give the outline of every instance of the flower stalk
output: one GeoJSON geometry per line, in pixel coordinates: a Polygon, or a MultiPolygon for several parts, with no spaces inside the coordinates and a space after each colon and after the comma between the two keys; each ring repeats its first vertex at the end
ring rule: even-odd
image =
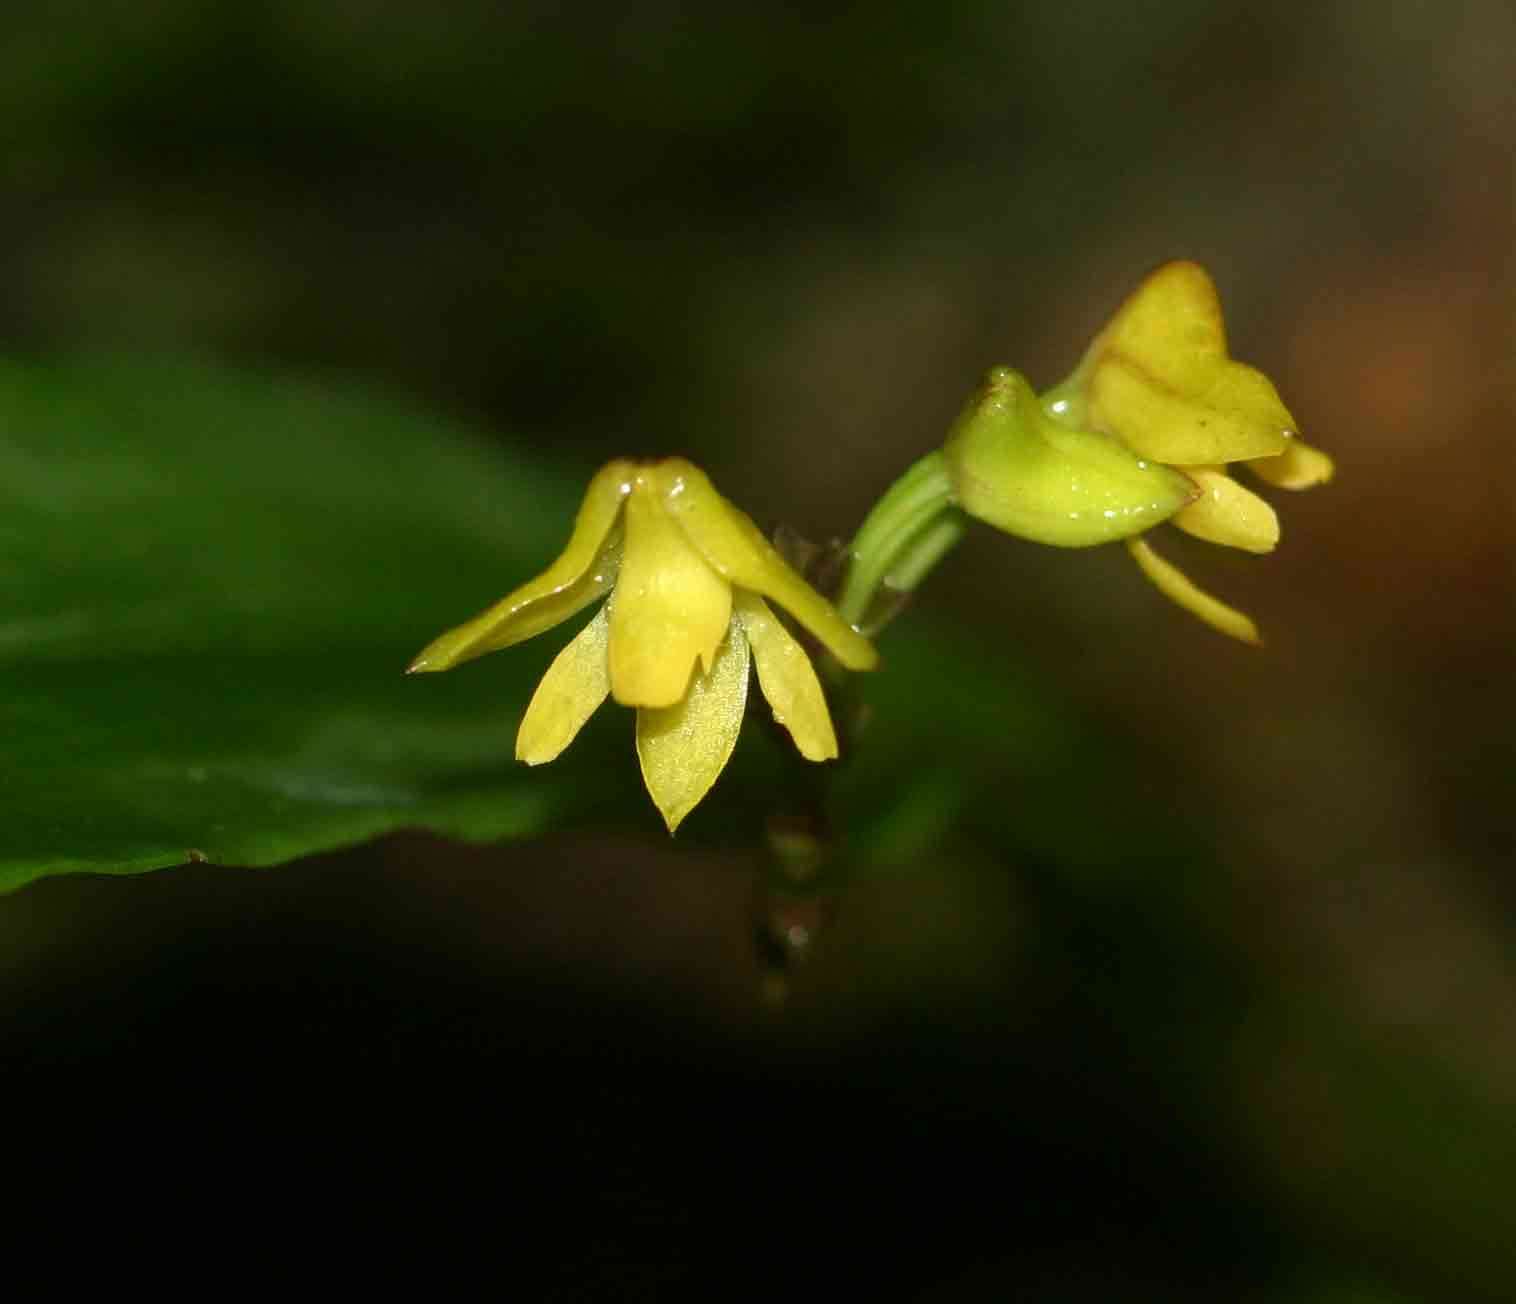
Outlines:
{"type": "Polygon", "coordinates": [[[885,599],[908,595],[963,535],[967,523],[955,503],[950,475],[940,448],[919,459],[886,492],[869,513],[849,548],[849,564],[837,605],[840,616],[873,637],[901,605],[885,599]]]}

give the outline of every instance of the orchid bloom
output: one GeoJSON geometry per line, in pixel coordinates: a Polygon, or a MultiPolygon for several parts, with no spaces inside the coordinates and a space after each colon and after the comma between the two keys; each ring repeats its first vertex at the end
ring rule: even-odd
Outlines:
{"type": "MultiPolygon", "coordinates": [[[[1278,488],[1303,489],[1327,482],[1334,472],[1330,456],[1304,442],[1273,384],[1259,371],[1229,358],[1220,301],[1210,275],[1194,262],[1176,261],[1163,265],[1148,276],[1094,340],[1073,375],[1043,398],[1048,415],[1070,426],[1111,435],[1144,462],[1170,467],[1195,483],[1197,495],[1167,519],[1196,538],[1257,553],[1271,552],[1281,536],[1274,508],[1228,473],[1231,464],[1242,463],[1256,477],[1278,488]]],[[[1255,644],[1260,638],[1252,619],[1200,590],[1184,574],[1153,551],[1144,537],[1131,537],[1126,545],[1143,571],[1164,594],[1219,631],[1255,644]]]]}
{"type": "Polygon", "coordinates": [[[957,421],[941,451],[946,498],[969,515],[1010,533],[1054,546],[1085,547],[1122,539],[1142,570],[1164,594],[1222,633],[1254,644],[1260,640],[1253,620],[1204,592],[1149,547],[1146,532],[1166,521],[1201,539],[1258,553],[1270,552],[1279,540],[1279,523],[1271,505],[1229,475],[1230,464],[1241,463],[1261,479],[1279,488],[1302,489],[1327,481],[1334,471],[1330,457],[1299,439],[1295,422],[1265,375],[1228,357],[1219,299],[1209,275],[1195,263],[1171,262],[1152,273],[1124,303],[1067,380],[1039,397],[1021,376],[1007,368],[994,368],[957,421]]]}
{"type": "Polygon", "coordinates": [[[536,690],[518,729],[516,758],[532,766],[552,761],[564,750],[607,696],[637,710],[636,744],[646,785],[671,833],[714,784],[735,747],[746,705],[750,664],[777,721],[787,728],[802,756],[811,761],[834,759],[839,751],[824,693],[807,653],[765,601],[777,602],[848,670],[869,670],[878,662],[874,647],[788,565],[747,516],[720,495],[703,472],[683,458],[655,462],[613,461],[592,478],[565,551],[548,569],[478,616],[437,638],[412,663],[409,671],[439,671],[546,631],[606,595],[596,615],[553,661],[536,690]]]}

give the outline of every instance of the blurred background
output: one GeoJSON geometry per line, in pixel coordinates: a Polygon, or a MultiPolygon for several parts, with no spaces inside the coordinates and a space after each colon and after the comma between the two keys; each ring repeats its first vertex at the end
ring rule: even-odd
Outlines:
{"type": "Polygon", "coordinates": [[[1143,779],[1130,796],[1199,858],[1128,857],[1093,790],[1078,849],[953,844],[914,872],[860,873],[797,911],[820,935],[780,1004],[754,926],[774,904],[749,858],[567,833],[540,846],[472,850],[413,835],[255,875],[197,866],[138,879],[53,879],[0,902],[0,1057],[60,1089],[130,1083],[138,1104],[59,1109],[71,1135],[136,1144],[158,1166],[196,1151],[221,1199],[251,1165],[285,1174],[288,1200],[453,1219],[448,1256],[545,1299],[820,1293],[821,1272],[849,1291],[907,1299],[1456,1301],[1516,1298],[1516,922],[1511,478],[1516,360],[1516,12],[1509,3],[909,3],[815,6],[291,0],[53,0],[0,19],[0,341],[14,357],[143,346],[374,384],[585,469],[619,453],[692,455],[756,517],[820,539],[847,534],[903,465],[936,442],[985,367],[1005,362],[1050,385],[1144,272],[1172,256],[1202,261],[1219,282],[1235,355],[1265,370],[1340,473],[1331,487],[1279,502],[1285,541],[1265,562],[1165,541],[1199,582],[1258,617],[1267,648],[1233,647],[1162,601],[1117,548],[1066,554],[978,534],[946,565],[908,620],[942,621],[1075,703],[1143,779]]]}

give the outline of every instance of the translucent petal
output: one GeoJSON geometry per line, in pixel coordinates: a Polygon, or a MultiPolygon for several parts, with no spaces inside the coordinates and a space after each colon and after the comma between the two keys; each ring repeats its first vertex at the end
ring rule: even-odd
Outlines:
{"type": "Polygon", "coordinates": [[[1152,273],[1125,303],[1093,344],[1080,368],[1086,392],[1086,417],[1095,428],[1114,434],[1140,456],[1176,465],[1219,464],[1280,454],[1297,426],[1271,382],[1261,372],[1227,357],[1223,318],[1214,285],[1204,269],[1191,262],[1170,262],[1152,273]]]}
{"type": "Polygon", "coordinates": [[[1163,594],[1204,622],[1221,632],[1246,643],[1257,645],[1262,642],[1256,626],[1249,617],[1209,595],[1195,585],[1177,568],[1154,553],[1143,538],[1127,540],[1127,547],[1143,572],[1163,594]]]}
{"type": "Polygon", "coordinates": [[[1329,455],[1296,437],[1289,441],[1283,453],[1273,457],[1254,460],[1247,464],[1251,471],[1267,482],[1277,487],[1294,490],[1304,489],[1328,482],[1334,474],[1334,464],[1329,455]]]}
{"type": "Polygon", "coordinates": [[[708,672],[694,677],[687,696],[675,705],[661,709],[641,708],[637,714],[637,749],[646,786],[671,833],[712,787],[732,754],[742,724],[748,688],[749,654],[747,639],[735,627],[718,651],[708,672]]]}
{"type": "Polygon", "coordinates": [[[534,766],[553,761],[573,740],[579,731],[608,695],[610,688],[607,651],[609,626],[607,607],[603,605],[588,625],[558,654],[539,684],[521,722],[516,743],[516,759],[534,766]]]}
{"type": "Polygon", "coordinates": [[[609,668],[612,694],[620,704],[641,707],[669,707],[685,697],[696,665],[708,670],[727,631],[731,616],[731,586],[705,562],[647,484],[643,471],[625,506],[625,537],[623,558],[610,613],[609,668]]]}
{"type": "Polygon", "coordinates": [[[544,573],[523,585],[473,619],[439,636],[412,661],[407,672],[441,671],[488,652],[508,647],[563,622],[610,589],[615,581],[619,558],[616,522],[636,469],[632,462],[622,459],[608,464],[591,480],[565,550],[544,573]]]}
{"type": "Polygon", "coordinates": [[[963,511],[1008,533],[1052,546],[1083,547],[1113,541],[1154,527],[1196,496],[1196,488],[1184,475],[1158,463],[1142,462],[1112,436],[1068,427],[1045,412],[1027,380],[1008,368],[995,368],[956,421],[942,450],[956,498],[963,511]]]}
{"type": "Polygon", "coordinates": [[[649,477],[666,509],[707,562],[731,584],[763,595],[786,609],[845,666],[854,670],[871,670],[879,660],[872,644],[846,621],[787,564],[751,520],[719,494],[704,473],[686,460],[672,457],[650,468],[649,477]]]}
{"type": "Polygon", "coordinates": [[[775,720],[789,730],[798,750],[807,760],[822,761],[837,758],[838,746],[824,693],[811,661],[802,647],[783,626],[760,597],[739,589],[735,595],[736,617],[746,632],[762,693],[772,708],[775,720]]]}
{"type": "Polygon", "coordinates": [[[1277,516],[1270,504],[1234,480],[1220,467],[1187,467],[1186,473],[1202,491],[1200,497],[1171,517],[1172,524],[1192,535],[1210,542],[1258,553],[1268,553],[1277,545],[1280,533],[1277,516]]]}

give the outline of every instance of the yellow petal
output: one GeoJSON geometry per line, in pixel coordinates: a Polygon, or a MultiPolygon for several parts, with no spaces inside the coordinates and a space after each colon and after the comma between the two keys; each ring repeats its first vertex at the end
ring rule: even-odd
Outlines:
{"type": "Polygon", "coordinates": [[[748,690],[749,666],[748,642],[735,627],[718,651],[708,672],[695,676],[685,699],[663,709],[639,708],[637,715],[637,748],[645,782],[671,833],[712,787],[730,757],[741,728],[748,690]]]}
{"type": "Polygon", "coordinates": [[[1277,545],[1280,533],[1277,516],[1270,504],[1234,480],[1220,467],[1187,467],[1186,473],[1202,491],[1200,497],[1174,515],[1170,522],[1190,534],[1207,541],[1256,553],[1268,553],[1277,545]]]}
{"type": "Polygon", "coordinates": [[[444,670],[485,653],[508,647],[565,621],[613,586],[619,561],[615,525],[636,468],[632,462],[622,459],[608,464],[592,479],[578,513],[572,535],[564,551],[544,573],[520,587],[476,617],[438,637],[413,660],[407,673],[444,670]]]}
{"type": "Polygon", "coordinates": [[[684,459],[670,458],[650,469],[649,476],[665,507],[706,561],[732,585],[758,593],[782,605],[848,669],[869,670],[877,664],[877,654],[871,643],[853,627],[780,556],[751,519],[721,496],[702,471],[684,459]]]}
{"type": "Polygon", "coordinates": [[[1249,617],[1202,591],[1177,568],[1154,553],[1143,538],[1126,540],[1127,547],[1143,572],[1163,594],[1204,622],[1221,632],[1246,643],[1257,645],[1262,642],[1256,626],[1249,617]]]}
{"type": "Polygon", "coordinates": [[[1228,358],[1222,312],[1213,282],[1204,269],[1191,262],[1170,262],[1152,273],[1123,305],[1091,347],[1079,371],[1084,375],[1087,420],[1096,428],[1115,435],[1140,456],[1176,465],[1217,464],[1277,455],[1297,426],[1271,382],[1259,371],[1228,358]]]}
{"type": "Polygon", "coordinates": [[[773,710],[775,720],[789,730],[800,753],[808,760],[820,762],[838,757],[838,747],[825,696],[813,666],[804,649],[783,626],[760,597],[739,589],[735,595],[736,615],[747,635],[761,690],[773,710]]]}
{"type": "Polygon", "coordinates": [[[1296,437],[1289,441],[1283,453],[1247,463],[1250,470],[1264,480],[1277,487],[1294,490],[1304,489],[1328,482],[1334,474],[1334,464],[1329,455],[1296,437]]]}
{"type": "Polygon", "coordinates": [[[588,625],[559,653],[543,677],[521,721],[516,744],[516,759],[533,766],[552,761],[566,748],[610,692],[607,650],[609,625],[607,608],[603,605],[588,625]]]}
{"type": "Polygon", "coordinates": [[[949,433],[943,452],[956,500],[967,513],[1008,533],[1052,546],[1083,547],[1113,541],[1154,527],[1196,495],[1196,488],[1185,476],[1161,464],[1142,462],[1112,436],[1066,426],[1044,411],[1027,380],[1009,368],[995,368],[969,402],[949,433]]]}
{"type": "Polygon", "coordinates": [[[683,699],[697,665],[708,670],[731,622],[731,586],[704,561],[647,483],[642,471],[625,506],[625,537],[623,559],[611,606],[609,660],[611,690],[618,703],[640,707],[669,707],[683,699]]]}

